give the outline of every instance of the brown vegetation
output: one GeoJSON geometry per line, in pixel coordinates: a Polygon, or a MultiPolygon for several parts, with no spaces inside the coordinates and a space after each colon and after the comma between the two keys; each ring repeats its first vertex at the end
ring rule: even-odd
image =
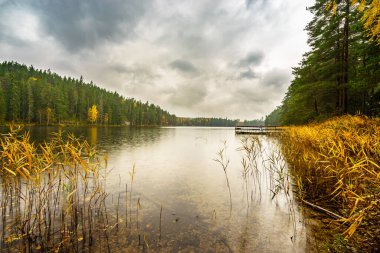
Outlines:
{"type": "Polygon", "coordinates": [[[332,119],[320,124],[311,124],[306,126],[288,127],[283,137],[283,151],[295,176],[295,180],[299,190],[300,198],[343,217],[339,221],[346,225],[338,227],[347,241],[359,241],[373,250],[379,249],[380,235],[380,132],[380,120],[357,116],[344,116],[332,119]]]}
{"type": "Polygon", "coordinates": [[[104,192],[99,173],[99,162],[95,160],[95,153],[86,141],[82,141],[71,135],[64,136],[60,133],[55,134],[50,141],[36,147],[31,141],[28,132],[22,134],[20,128],[11,127],[10,133],[3,135],[0,141],[0,169],[1,183],[0,194],[1,198],[0,243],[0,250],[11,252],[72,252],[91,248],[96,236],[101,237],[107,236],[107,213],[105,205],[106,194],[104,192]]]}

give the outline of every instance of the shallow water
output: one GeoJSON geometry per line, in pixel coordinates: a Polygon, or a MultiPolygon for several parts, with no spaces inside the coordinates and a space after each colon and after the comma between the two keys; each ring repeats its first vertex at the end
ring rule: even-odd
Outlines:
{"type": "MultiPolygon", "coordinates": [[[[255,160],[257,167],[244,178],[242,162],[243,157],[248,161],[244,151],[240,150],[244,136],[236,136],[233,128],[212,128],[170,127],[166,128],[82,127],[71,127],[64,130],[84,137],[103,153],[108,153],[108,162],[106,182],[106,190],[109,194],[107,206],[111,213],[117,208],[116,199],[120,197],[119,211],[120,215],[120,223],[125,223],[125,205],[126,183],[130,191],[131,181],[129,172],[135,164],[136,170],[135,179],[133,185],[131,213],[127,212],[132,221],[131,228],[136,227],[137,218],[136,213],[137,200],[140,199],[141,208],[138,217],[139,231],[129,231],[129,236],[122,239],[115,235],[111,243],[112,252],[125,252],[130,245],[136,244],[138,234],[145,238],[145,249],[166,252],[232,252],[304,252],[306,248],[306,232],[302,216],[292,198],[291,180],[286,176],[286,165],[282,158],[276,140],[266,136],[258,136],[261,147],[255,160]],[[229,164],[226,171],[230,185],[232,205],[232,210],[225,174],[221,165],[215,161],[218,152],[226,144],[224,155],[229,164]],[[162,205],[161,228],[160,224],[160,211],[162,205]],[[277,172],[282,167],[282,173],[277,172]]],[[[29,129],[33,140],[40,142],[52,132],[57,131],[56,127],[34,127],[29,129]]]]}

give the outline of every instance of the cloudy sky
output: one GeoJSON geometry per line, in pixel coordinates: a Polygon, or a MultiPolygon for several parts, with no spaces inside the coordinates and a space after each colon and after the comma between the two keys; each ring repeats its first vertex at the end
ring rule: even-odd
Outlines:
{"type": "Polygon", "coordinates": [[[249,119],[259,118],[271,112],[281,101],[292,78],[291,67],[296,66],[301,59],[303,53],[308,50],[304,28],[311,17],[305,7],[312,5],[313,0],[96,0],[0,0],[0,61],[11,60],[44,69],[50,69],[59,74],[79,78],[82,74],[86,81],[93,81],[99,86],[119,93],[127,97],[132,97],[157,104],[178,116],[210,116],[249,119]]]}

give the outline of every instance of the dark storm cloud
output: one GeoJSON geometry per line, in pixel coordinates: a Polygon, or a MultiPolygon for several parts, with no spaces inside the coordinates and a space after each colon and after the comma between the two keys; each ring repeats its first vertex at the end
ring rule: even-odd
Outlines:
{"type": "Polygon", "coordinates": [[[14,46],[21,47],[26,47],[28,46],[28,42],[14,36],[9,35],[4,32],[6,29],[0,23],[0,41],[4,42],[5,43],[10,44],[14,46]]]}
{"type": "Polygon", "coordinates": [[[119,42],[134,36],[134,29],[136,25],[142,17],[150,0],[111,0],[107,1],[99,0],[83,0],[79,1],[75,0],[50,0],[48,1],[24,1],[28,6],[36,12],[40,19],[42,28],[47,34],[52,36],[69,51],[76,52],[85,49],[92,49],[97,45],[106,42],[119,42]]]}
{"type": "Polygon", "coordinates": [[[198,72],[197,68],[190,62],[185,60],[178,59],[173,61],[168,65],[173,69],[175,69],[185,73],[189,73],[193,74],[198,72]]]}
{"type": "Polygon", "coordinates": [[[248,55],[239,61],[239,66],[244,67],[255,66],[260,65],[264,58],[264,54],[263,53],[259,51],[254,51],[256,52],[251,52],[247,54],[248,55]]]}

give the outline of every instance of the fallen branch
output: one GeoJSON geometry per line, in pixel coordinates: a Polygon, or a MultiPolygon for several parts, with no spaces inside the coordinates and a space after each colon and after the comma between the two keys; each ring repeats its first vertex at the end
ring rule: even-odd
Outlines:
{"type": "Polygon", "coordinates": [[[345,220],[347,219],[333,212],[321,207],[307,201],[302,199],[302,203],[303,202],[308,205],[319,210],[324,212],[335,218],[345,220]]]}

